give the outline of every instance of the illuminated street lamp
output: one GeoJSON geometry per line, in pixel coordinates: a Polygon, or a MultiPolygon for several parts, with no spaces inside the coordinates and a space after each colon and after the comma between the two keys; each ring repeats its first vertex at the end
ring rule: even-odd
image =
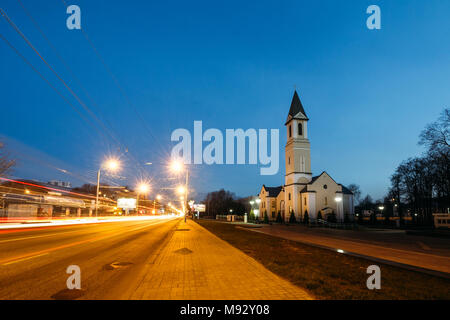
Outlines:
{"type": "Polygon", "coordinates": [[[103,169],[107,171],[114,172],[116,172],[120,170],[120,162],[118,159],[112,158],[108,158],[102,165],[99,169],[97,173],[97,181],[96,198],[95,209],[96,219],[98,216],[98,206],[99,198],[100,180],[101,170],[103,169]]]}
{"type": "Polygon", "coordinates": [[[156,212],[156,200],[160,201],[162,198],[162,196],[161,195],[157,195],[153,202],[154,206],[152,213],[155,214],[156,212]]]}
{"type": "Polygon", "coordinates": [[[336,195],[335,200],[337,204],[336,206],[337,216],[340,217],[339,206],[340,208],[339,204],[342,200],[342,197],[338,196],[337,197],[336,195]]]}
{"type": "MultiPolygon", "coordinates": [[[[185,171],[186,173],[185,187],[179,186],[176,191],[180,194],[184,194],[184,198],[186,202],[186,203],[183,207],[186,209],[188,206],[187,202],[188,200],[189,179],[189,172],[185,166],[184,165],[182,161],[178,160],[172,160],[171,165],[170,163],[170,168],[172,172],[177,174],[182,172],[185,171]]],[[[185,213],[185,222],[186,220],[186,211],[185,213]]]]}
{"type": "Polygon", "coordinates": [[[140,182],[137,187],[136,204],[136,210],[138,215],[139,213],[138,205],[139,201],[139,198],[140,194],[145,194],[149,193],[150,189],[150,187],[148,183],[144,182],[140,182]]]}

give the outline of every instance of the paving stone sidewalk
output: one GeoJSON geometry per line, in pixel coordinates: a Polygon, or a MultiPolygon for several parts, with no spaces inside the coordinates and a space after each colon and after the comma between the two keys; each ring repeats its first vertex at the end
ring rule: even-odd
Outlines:
{"type": "Polygon", "coordinates": [[[294,285],[271,272],[255,260],[216,236],[193,221],[188,220],[187,222],[181,221],[178,225],[171,238],[154,261],[149,261],[145,267],[145,272],[143,277],[127,298],[131,299],[164,300],[200,300],[204,299],[217,300],[258,300],[262,299],[303,300],[312,298],[306,291],[294,285]]]}

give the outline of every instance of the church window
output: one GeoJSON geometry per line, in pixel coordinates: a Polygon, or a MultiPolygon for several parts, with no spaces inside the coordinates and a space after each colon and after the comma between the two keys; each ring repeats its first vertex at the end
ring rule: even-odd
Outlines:
{"type": "Polygon", "coordinates": [[[327,189],[327,185],[325,183],[323,186],[324,189],[327,189]]]}
{"type": "Polygon", "coordinates": [[[298,123],[298,135],[303,135],[303,132],[302,123],[298,123]]]}
{"type": "Polygon", "coordinates": [[[307,200],[305,196],[304,201],[304,205],[307,205],[307,200]]]}
{"type": "Polygon", "coordinates": [[[328,205],[327,197],[326,196],[324,200],[326,206],[327,205],[328,205]]]}
{"type": "Polygon", "coordinates": [[[289,192],[288,197],[288,199],[291,200],[291,194],[289,192]]]}
{"type": "Polygon", "coordinates": [[[290,157],[288,157],[288,164],[290,164],[290,157]]]}
{"type": "Polygon", "coordinates": [[[289,127],[289,137],[292,137],[292,128],[290,124],[289,127]]]}

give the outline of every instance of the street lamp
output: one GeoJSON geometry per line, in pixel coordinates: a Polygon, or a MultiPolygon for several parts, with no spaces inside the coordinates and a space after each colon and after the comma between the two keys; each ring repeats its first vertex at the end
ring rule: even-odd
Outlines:
{"type": "MultiPolygon", "coordinates": [[[[184,208],[188,207],[187,203],[188,199],[189,177],[189,172],[182,162],[179,160],[172,160],[171,165],[170,163],[170,168],[173,172],[177,174],[182,172],[184,171],[186,172],[185,187],[179,186],[176,191],[180,194],[184,193],[184,198],[186,202],[184,208]]],[[[185,213],[185,222],[186,220],[186,211],[185,213]]]]}
{"type": "Polygon", "coordinates": [[[107,171],[114,172],[116,172],[120,170],[120,162],[118,159],[114,158],[109,158],[101,165],[97,173],[97,181],[96,198],[95,209],[96,219],[98,216],[98,204],[99,200],[100,180],[101,170],[103,169],[107,171]]]}
{"type": "Polygon", "coordinates": [[[144,182],[140,182],[137,187],[136,204],[136,211],[138,215],[139,213],[138,205],[139,201],[139,198],[140,194],[147,194],[150,190],[150,186],[148,183],[144,182]]]}
{"type": "Polygon", "coordinates": [[[156,212],[156,200],[160,201],[162,198],[162,196],[158,194],[156,197],[157,198],[153,201],[154,207],[152,213],[155,214],[156,212]]]}
{"type": "Polygon", "coordinates": [[[339,204],[342,200],[342,197],[338,196],[334,198],[336,199],[335,200],[337,204],[336,209],[338,218],[339,216],[340,218],[339,210],[339,206],[340,208],[339,204]]]}

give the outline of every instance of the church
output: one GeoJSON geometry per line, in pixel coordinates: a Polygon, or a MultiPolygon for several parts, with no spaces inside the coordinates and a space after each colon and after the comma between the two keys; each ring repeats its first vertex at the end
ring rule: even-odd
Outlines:
{"type": "Polygon", "coordinates": [[[308,118],[297,92],[295,91],[285,125],[287,132],[287,140],[285,148],[285,166],[286,170],[284,185],[276,187],[268,187],[263,185],[259,194],[260,201],[259,206],[259,220],[263,219],[266,213],[270,221],[275,221],[279,214],[284,222],[288,222],[292,212],[298,222],[303,221],[306,212],[310,221],[315,221],[321,215],[323,220],[331,219],[331,221],[343,222],[354,219],[354,201],[352,192],[343,185],[338,183],[325,171],[316,176],[312,176],[311,167],[310,144],[308,137],[308,118]]]}

